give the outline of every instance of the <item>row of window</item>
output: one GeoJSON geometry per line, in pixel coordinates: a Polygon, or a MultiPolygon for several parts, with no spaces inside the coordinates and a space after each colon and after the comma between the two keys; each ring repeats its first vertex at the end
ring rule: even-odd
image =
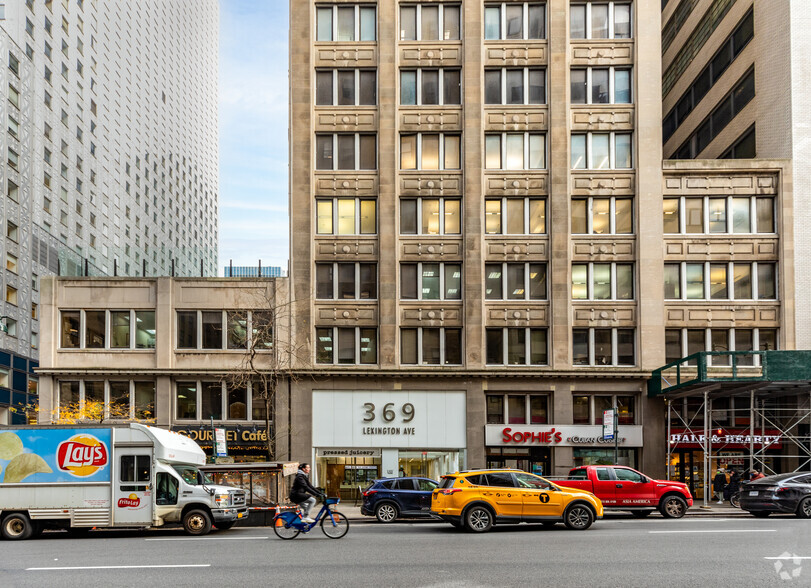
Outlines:
{"type": "MultiPolygon", "coordinates": [[[[135,310],[61,310],[60,347],[64,349],[154,349],[156,341],[155,311],[135,310]]],[[[177,311],[177,349],[246,349],[249,343],[261,349],[272,349],[272,313],[268,311],[177,311]],[[250,331],[254,335],[249,339],[247,335],[250,331]]]]}
{"type": "Polygon", "coordinates": [[[756,262],[737,263],[715,262],[697,263],[681,262],[683,263],[666,263],[664,267],[664,295],[666,300],[777,300],[777,272],[775,263],[756,262]]]}
{"type": "Polygon", "coordinates": [[[718,196],[716,197],[692,197],[664,198],[663,203],[663,232],[671,234],[721,234],[772,233],[776,232],[775,219],[775,202],[773,197],[735,197],[718,196]]]}
{"type": "MultiPolygon", "coordinates": [[[[743,328],[721,329],[700,328],[700,329],[683,328],[681,329],[666,329],[665,333],[666,345],[666,361],[669,363],[699,352],[710,351],[722,352],[733,351],[774,350],[778,349],[778,329],[758,328],[743,328]]],[[[711,365],[730,365],[730,356],[726,355],[710,356],[711,365]]],[[[738,365],[758,365],[758,357],[745,355],[737,358],[738,365]]],[[[695,365],[695,361],[691,360],[689,364],[695,365]]]]}
{"type": "MultiPolygon", "coordinates": [[[[490,170],[546,170],[546,134],[525,132],[485,133],[484,168],[490,170]]],[[[317,134],[315,143],[316,151],[315,169],[335,171],[344,170],[377,170],[377,153],[376,135],[361,133],[336,133],[332,134],[317,134]]],[[[400,135],[400,170],[461,170],[461,135],[453,133],[418,133],[400,135]]],[[[571,133],[571,169],[629,169],[633,168],[632,147],[632,133],[611,133],[590,132],[586,133],[571,133]]]]}
{"type": "MultiPolygon", "coordinates": [[[[546,104],[546,70],[542,68],[501,68],[485,70],[485,105],[537,105],[546,104]]],[[[444,68],[434,69],[421,68],[400,71],[400,104],[405,106],[416,105],[461,105],[461,70],[444,68]]],[[[316,106],[364,106],[377,104],[377,82],[375,70],[355,69],[316,70],[316,106]]],[[[631,70],[627,68],[602,68],[595,67],[571,69],[571,104],[628,104],[632,103],[631,88],[631,70]]]]}
{"type": "MultiPolygon", "coordinates": [[[[515,424],[542,425],[551,423],[550,396],[537,394],[487,394],[486,399],[486,424],[515,424]]],[[[575,394],[572,399],[572,424],[598,425],[603,423],[603,412],[616,407],[620,425],[631,425],[636,423],[635,408],[635,397],[628,395],[583,395],[575,394]]]]}
{"type": "MultiPolygon", "coordinates": [[[[636,363],[634,329],[600,328],[576,328],[572,330],[573,340],[573,366],[631,366],[636,363]]],[[[544,328],[508,328],[486,328],[486,364],[491,365],[527,366],[548,365],[548,330],[544,328]]],[[[461,365],[463,361],[462,328],[420,328],[400,328],[401,363],[413,365],[461,365]]],[[[377,329],[361,327],[318,327],[316,331],[316,364],[364,365],[377,363],[377,329]]]]}
{"type": "Polygon", "coordinates": [[[71,380],[58,382],[59,406],[57,417],[66,420],[89,420],[101,422],[103,420],[154,420],[156,416],[156,386],[154,381],[112,380],[71,380]]]}
{"type": "MultiPolygon", "coordinates": [[[[484,40],[541,40],[546,38],[546,4],[539,2],[487,2],[484,9],[484,40]]],[[[400,6],[399,21],[399,40],[404,41],[457,41],[461,39],[461,8],[460,4],[416,3],[404,3],[400,6]]],[[[572,39],[631,39],[631,4],[627,2],[599,2],[579,2],[570,6],[570,27],[572,39]]],[[[342,4],[338,5],[320,5],[316,7],[316,41],[329,42],[375,41],[377,37],[376,30],[376,10],[374,5],[361,4],[357,5],[342,4]]]]}

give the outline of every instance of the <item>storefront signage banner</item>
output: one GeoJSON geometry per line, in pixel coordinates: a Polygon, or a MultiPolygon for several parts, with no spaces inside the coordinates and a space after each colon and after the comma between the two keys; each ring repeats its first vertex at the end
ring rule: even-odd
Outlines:
{"type": "MultiPolygon", "coordinates": [[[[612,445],[615,441],[603,439],[603,425],[578,426],[574,425],[486,425],[485,432],[485,442],[487,446],[558,446],[562,447],[583,446],[612,445]]],[[[624,447],[641,447],[643,442],[642,425],[626,425],[619,426],[615,433],[618,438],[618,445],[624,447]]]]}
{"type": "Polygon", "coordinates": [[[412,448],[457,449],[466,447],[466,393],[462,391],[330,391],[313,391],[313,446],[320,448],[412,448]]]}
{"type": "MultiPolygon", "coordinates": [[[[756,430],[754,435],[750,436],[750,429],[722,429],[719,434],[716,429],[711,436],[711,444],[713,448],[740,449],[748,449],[752,444],[756,447],[766,447],[779,450],[782,446],[781,442],[782,436],[780,431],[768,429],[760,432],[756,430]]],[[[692,448],[699,449],[705,444],[705,434],[683,430],[671,430],[670,443],[672,449],[692,448]]]]}
{"type": "MultiPolygon", "coordinates": [[[[247,445],[265,444],[267,441],[267,435],[264,428],[255,431],[251,428],[240,427],[242,428],[223,426],[228,446],[232,448],[247,445]]],[[[200,444],[205,444],[210,447],[215,436],[214,435],[209,425],[201,429],[197,427],[173,426],[171,430],[186,436],[200,444]]]]}
{"type": "Polygon", "coordinates": [[[381,457],[381,453],[380,449],[360,449],[339,448],[335,449],[316,449],[316,457],[330,458],[331,457],[360,457],[377,458],[381,457]]]}

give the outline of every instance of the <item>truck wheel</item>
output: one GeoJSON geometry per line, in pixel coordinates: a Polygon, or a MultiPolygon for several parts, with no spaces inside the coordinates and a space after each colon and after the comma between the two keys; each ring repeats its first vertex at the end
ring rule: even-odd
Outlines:
{"type": "Polygon", "coordinates": [[[236,521],[229,521],[227,522],[223,522],[215,523],[216,528],[220,530],[228,530],[232,528],[236,523],[236,521]]]}
{"type": "Polygon", "coordinates": [[[8,515],[3,519],[2,526],[2,536],[8,540],[26,540],[32,536],[34,529],[33,525],[28,516],[22,513],[13,513],[8,515]]]}
{"type": "Polygon", "coordinates": [[[589,507],[584,504],[574,504],[567,509],[564,515],[564,521],[567,528],[574,530],[586,530],[591,526],[594,520],[594,515],[589,507]]]}
{"type": "Polygon", "coordinates": [[[631,512],[634,518],[644,518],[649,516],[653,511],[649,510],[635,510],[631,512]]]}
{"type": "Polygon", "coordinates": [[[398,508],[394,504],[387,502],[383,502],[378,504],[375,510],[375,516],[380,523],[391,523],[398,517],[398,508]]]}
{"type": "Polygon", "coordinates": [[[465,513],[464,518],[466,528],[473,532],[485,532],[490,530],[493,525],[493,516],[491,512],[487,507],[477,505],[472,507],[465,513]]]}
{"type": "Polygon", "coordinates": [[[660,506],[660,513],[666,518],[681,518],[685,515],[687,508],[687,504],[685,500],[679,496],[671,495],[664,498],[660,506]]]}
{"type": "Polygon", "coordinates": [[[186,532],[191,535],[205,535],[210,532],[212,525],[211,517],[205,510],[190,510],[183,518],[183,525],[186,532]]]}

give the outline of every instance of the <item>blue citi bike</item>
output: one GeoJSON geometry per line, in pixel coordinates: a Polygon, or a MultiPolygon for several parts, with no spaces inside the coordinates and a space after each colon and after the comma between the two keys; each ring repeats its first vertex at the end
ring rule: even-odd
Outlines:
{"type": "Polygon", "coordinates": [[[274,531],[279,538],[286,539],[293,539],[301,533],[307,533],[320,523],[321,529],[326,536],[332,539],[338,539],[344,537],[349,529],[349,522],[346,516],[336,510],[336,505],[340,502],[340,498],[325,498],[323,506],[314,519],[314,523],[307,523],[302,520],[299,509],[278,514],[274,518],[274,531]]]}

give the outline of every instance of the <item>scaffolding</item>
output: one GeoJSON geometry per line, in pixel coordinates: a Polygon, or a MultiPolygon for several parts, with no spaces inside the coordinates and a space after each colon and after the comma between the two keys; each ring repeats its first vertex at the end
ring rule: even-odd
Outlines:
{"type": "Polygon", "coordinates": [[[731,444],[744,449],[744,458],[750,471],[757,469],[767,475],[778,473],[769,459],[778,458],[794,471],[811,471],[811,351],[720,351],[697,353],[668,364],[654,371],[648,385],[648,396],[663,398],[667,407],[667,475],[670,480],[674,449],[686,442],[703,452],[703,503],[706,508],[710,499],[710,474],[714,464],[729,458],[728,452],[720,453],[731,444]],[[766,453],[777,447],[781,448],[780,454],[766,453]],[[745,423],[742,431],[736,426],[738,422],[745,423]],[[674,427],[682,431],[674,437],[674,427]],[[736,408],[740,403],[746,408],[736,408]]]}

